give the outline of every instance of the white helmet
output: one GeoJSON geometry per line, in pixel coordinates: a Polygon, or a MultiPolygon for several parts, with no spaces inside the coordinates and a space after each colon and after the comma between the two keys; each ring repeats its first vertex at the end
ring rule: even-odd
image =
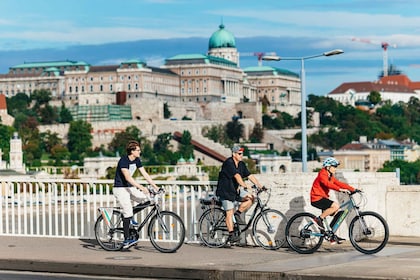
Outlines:
{"type": "Polygon", "coordinates": [[[337,167],[340,163],[339,161],[332,157],[330,157],[326,158],[323,162],[323,167],[332,166],[333,166],[337,167]]]}

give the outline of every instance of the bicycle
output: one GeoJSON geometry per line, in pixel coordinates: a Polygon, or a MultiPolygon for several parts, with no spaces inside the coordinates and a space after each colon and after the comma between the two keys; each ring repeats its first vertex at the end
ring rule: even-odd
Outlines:
{"type": "MultiPolygon", "coordinates": [[[[271,191],[265,188],[260,190],[254,185],[252,188],[256,190],[256,205],[249,220],[246,225],[239,225],[233,217],[235,234],[239,235],[249,229],[252,224],[252,235],[256,243],[261,247],[268,250],[274,250],[278,249],[285,244],[285,239],[284,230],[287,220],[284,214],[277,210],[268,208],[267,204],[271,195],[271,191]],[[261,195],[264,191],[268,196],[265,202],[262,201],[261,195]]],[[[218,248],[226,246],[228,241],[228,232],[226,224],[226,217],[225,212],[221,207],[220,201],[214,197],[210,200],[201,199],[200,202],[205,210],[199,219],[199,235],[201,240],[207,247],[218,248]]]]}
{"type": "Polygon", "coordinates": [[[389,230],[388,225],[384,218],[378,213],[371,211],[359,211],[361,202],[367,202],[366,198],[359,189],[354,192],[344,192],[350,197],[340,205],[340,210],[334,217],[330,225],[325,220],[325,230],[321,230],[314,220],[316,216],[308,212],[299,213],[293,216],[289,221],[286,227],[286,240],[291,249],[302,254],[308,254],[313,253],[319,249],[324,239],[331,241],[340,226],[349,213],[353,211],[355,215],[349,225],[349,238],[353,247],[360,252],[366,254],[373,254],[379,252],[386,246],[389,236],[389,230]],[[356,194],[360,194],[360,203],[356,203],[354,196],[356,194]]]}
{"type": "MultiPolygon", "coordinates": [[[[136,244],[139,240],[141,230],[148,223],[147,231],[151,243],[157,250],[163,253],[172,253],[178,250],[184,242],[185,236],[185,227],[183,221],[176,213],[168,211],[162,211],[159,203],[160,195],[165,192],[161,189],[156,193],[153,189],[149,189],[152,200],[145,203],[139,204],[133,207],[134,217],[146,208],[151,207],[151,209],[142,222],[137,225],[130,225],[130,239],[137,240],[136,244]]],[[[124,234],[123,231],[123,216],[119,207],[100,207],[98,210],[99,214],[94,227],[96,240],[102,248],[108,251],[117,251],[123,249],[124,234]]]]}

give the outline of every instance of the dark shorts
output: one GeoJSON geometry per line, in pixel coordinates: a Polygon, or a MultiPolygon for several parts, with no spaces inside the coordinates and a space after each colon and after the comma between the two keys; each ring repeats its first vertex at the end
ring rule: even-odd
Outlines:
{"type": "Polygon", "coordinates": [[[325,198],[323,198],[319,200],[314,202],[311,202],[311,205],[317,208],[322,210],[323,211],[331,207],[333,201],[325,198]]]}

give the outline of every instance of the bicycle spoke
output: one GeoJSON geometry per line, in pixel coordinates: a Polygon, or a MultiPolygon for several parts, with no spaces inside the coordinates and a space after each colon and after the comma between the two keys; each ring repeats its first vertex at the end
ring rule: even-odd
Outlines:
{"type": "Polygon", "coordinates": [[[319,230],[313,223],[312,220],[315,216],[309,213],[298,213],[291,218],[287,224],[286,229],[286,238],[287,242],[292,249],[297,252],[303,254],[307,254],[315,252],[321,245],[323,241],[323,234],[319,230]]]}
{"type": "Polygon", "coordinates": [[[256,243],[265,249],[279,249],[285,242],[285,229],[287,222],[286,217],[279,211],[273,209],[269,209],[264,211],[257,216],[253,225],[253,235],[256,243]]]}

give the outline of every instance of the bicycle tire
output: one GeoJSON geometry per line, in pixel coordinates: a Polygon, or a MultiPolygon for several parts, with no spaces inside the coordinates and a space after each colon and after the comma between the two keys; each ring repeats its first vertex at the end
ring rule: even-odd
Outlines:
{"type": "Polygon", "coordinates": [[[368,211],[366,212],[361,212],[359,216],[354,217],[349,226],[349,238],[354,248],[360,252],[366,254],[373,254],[378,252],[382,250],[386,245],[388,241],[389,237],[389,229],[386,221],[382,216],[375,212],[368,211]],[[368,231],[368,232],[364,231],[365,225],[368,231]]]}
{"type": "Polygon", "coordinates": [[[183,222],[181,218],[176,214],[172,212],[168,211],[161,211],[161,212],[153,216],[150,221],[148,228],[148,232],[150,240],[153,246],[159,251],[163,253],[171,253],[175,252],[183,245],[185,238],[185,227],[183,222]]]}
{"type": "Polygon", "coordinates": [[[261,247],[268,250],[276,250],[280,248],[284,245],[286,241],[285,234],[285,228],[287,224],[287,220],[283,213],[277,210],[273,209],[266,209],[257,215],[253,224],[252,230],[254,241],[261,247]]]}
{"type": "Polygon", "coordinates": [[[108,251],[117,251],[121,250],[123,246],[124,236],[122,219],[122,215],[120,211],[113,210],[110,220],[110,225],[104,220],[102,214],[98,217],[95,223],[94,229],[95,233],[95,237],[99,245],[104,249],[108,251]]]}
{"type": "Polygon", "coordinates": [[[291,249],[301,254],[309,254],[313,253],[319,249],[322,244],[324,237],[323,233],[321,233],[319,228],[312,222],[315,217],[316,216],[312,214],[307,212],[303,212],[297,214],[290,218],[286,226],[286,240],[291,249]]]}
{"type": "Polygon", "coordinates": [[[199,236],[202,242],[208,247],[215,248],[219,248],[225,246],[227,242],[228,238],[228,232],[226,224],[226,219],[225,212],[220,208],[213,208],[205,211],[201,216],[199,220],[199,236]]]}

